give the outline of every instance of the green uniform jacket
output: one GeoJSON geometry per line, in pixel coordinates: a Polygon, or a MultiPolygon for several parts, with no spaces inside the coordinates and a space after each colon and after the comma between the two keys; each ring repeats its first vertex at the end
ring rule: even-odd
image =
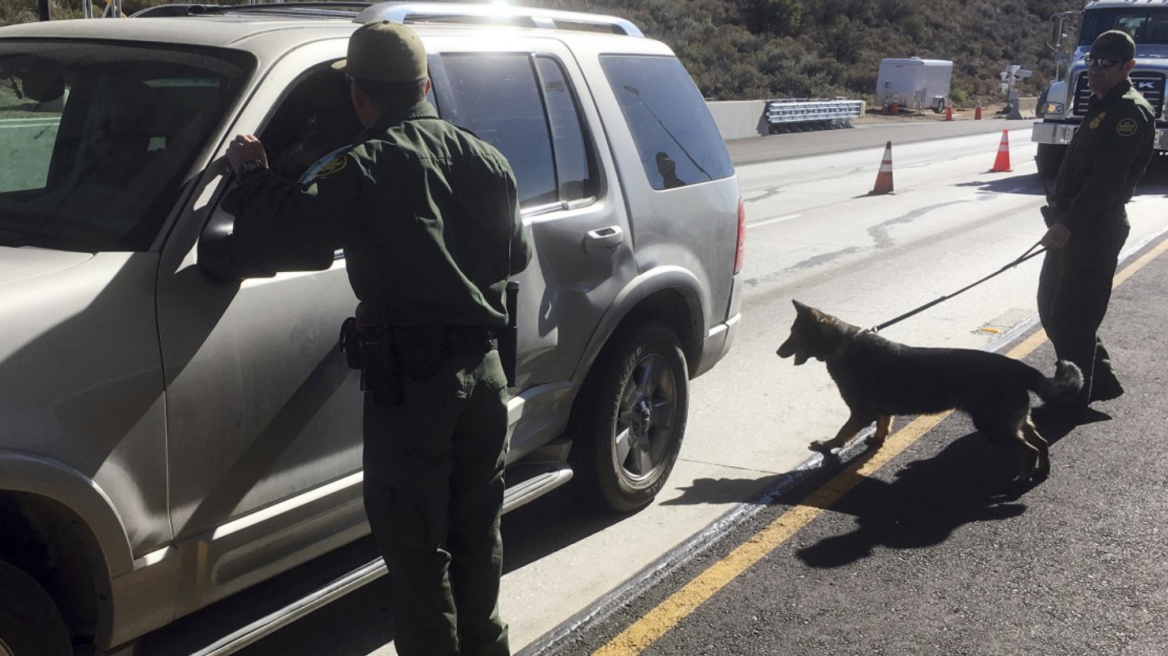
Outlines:
{"type": "Polygon", "coordinates": [[[1155,131],[1154,109],[1132,86],[1129,80],[1123,80],[1103,98],[1092,97],[1088,112],[1073,138],[1065,155],[1055,183],[1053,203],[1062,218],[1058,220],[1072,232],[1105,229],[1109,226],[1128,223],[1124,207],[1144,173],[1152,156],[1155,131]]]}
{"type": "Polygon", "coordinates": [[[358,137],[356,145],[343,149],[297,184],[267,172],[252,175],[226,199],[225,206],[237,216],[232,239],[237,241],[235,251],[263,250],[299,253],[326,267],[337,249],[344,249],[351,286],[364,307],[363,317],[406,327],[438,322],[455,325],[500,327],[506,325],[505,289],[509,276],[523,270],[531,259],[531,248],[520,217],[515,176],[501,152],[467,131],[441,120],[429,103],[423,102],[388,114],[358,137]]]}

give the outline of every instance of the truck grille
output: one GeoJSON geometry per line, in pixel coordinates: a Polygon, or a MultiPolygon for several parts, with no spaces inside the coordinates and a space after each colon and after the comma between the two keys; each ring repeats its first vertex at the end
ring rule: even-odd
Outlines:
{"type": "MultiPolygon", "coordinates": [[[[1129,75],[1133,85],[1153,107],[1157,120],[1162,117],[1165,94],[1165,75],[1159,72],[1139,71],[1134,71],[1129,75]]],[[[1074,97],[1073,114],[1077,116],[1083,116],[1087,113],[1089,100],[1091,96],[1088,85],[1086,72],[1082,72],[1077,78],[1074,97]]]]}

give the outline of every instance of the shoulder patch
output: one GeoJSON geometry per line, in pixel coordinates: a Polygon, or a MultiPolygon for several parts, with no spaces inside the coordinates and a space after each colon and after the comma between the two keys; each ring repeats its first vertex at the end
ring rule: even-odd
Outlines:
{"type": "Polygon", "coordinates": [[[313,179],[320,179],[336,173],[344,169],[347,164],[347,158],[343,155],[338,155],[323,165],[316,174],[313,179]]]}
{"type": "Polygon", "coordinates": [[[1089,127],[1091,129],[1096,129],[1104,119],[1106,115],[1105,111],[1099,114],[1090,122],[1089,127]]]}
{"type": "Polygon", "coordinates": [[[1118,134],[1121,136],[1127,137],[1135,134],[1138,128],[1137,122],[1132,118],[1125,118],[1118,122],[1116,129],[1118,134]]]}

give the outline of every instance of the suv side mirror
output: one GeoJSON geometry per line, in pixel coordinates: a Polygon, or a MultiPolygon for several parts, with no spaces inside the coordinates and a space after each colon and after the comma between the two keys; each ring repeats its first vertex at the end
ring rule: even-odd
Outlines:
{"type": "Polygon", "coordinates": [[[271,277],[282,271],[321,271],[331,267],[334,260],[332,252],[323,254],[317,249],[297,250],[258,240],[242,240],[234,234],[235,217],[220,207],[216,209],[200,236],[197,255],[200,268],[212,278],[223,281],[238,281],[242,279],[271,277]]]}

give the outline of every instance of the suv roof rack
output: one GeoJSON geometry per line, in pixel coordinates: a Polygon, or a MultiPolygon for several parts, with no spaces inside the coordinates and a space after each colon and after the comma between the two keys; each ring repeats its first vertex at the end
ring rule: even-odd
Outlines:
{"type": "Polygon", "coordinates": [[[387,20],[403,24],[420,23],[508,25],[535,28],[598,31],[637,37],[645,36],[636,25],[625,19],[606,15],[503,5],[390,1],[373,4],[366,2],[278,2],[228,5],[189,3],[161,4],[146,8],[134,13],[131,17],[172,17],[247,13],[286,16],[349,18],[359,23],[387,20]]]}
{"type": "Polygon", "coordinates": [[[269,15],[348,18],[353,21],[361,11],[371,7],[369,2],[342,2],[281,2],[232,5],[186,3],[160,4],[145,8],[131,15],[131,17],[172,17],[248,13],[260,13],[269,15]]]}
{"type": "Polygon", "coordinates": [[[644,37],[640,29],[628,20],[612,16],[506,5],[423,2],[401,2],[391,1],[370,5],[357,15],[356,21],[363,23],[384,20],[403,23],[500,24],[551,29],[572,29],[590,31],[603,31],[637,37],[644,37]]]}

